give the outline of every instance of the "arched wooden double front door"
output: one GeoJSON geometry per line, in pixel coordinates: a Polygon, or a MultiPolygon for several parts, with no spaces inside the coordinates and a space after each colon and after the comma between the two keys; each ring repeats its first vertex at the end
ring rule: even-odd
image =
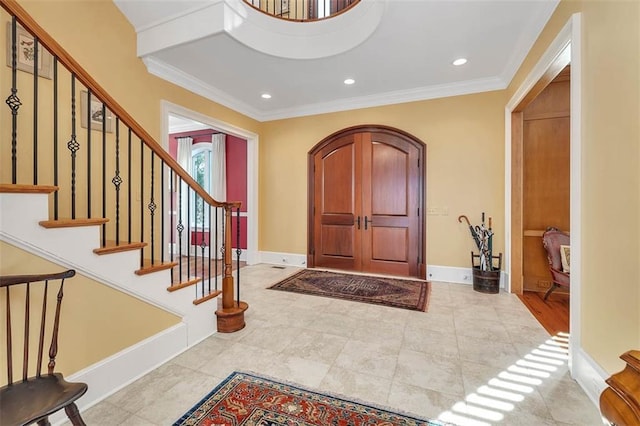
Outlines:
{"type": "Polygon", "coordinates": [[[425,278],[425,170],[425,145],[417,139],[402,131],[384,126],[359,126],[346,129],[331,135],[316,145],[308,154],[309,191],[308,232],[308,266],[387,274],[425,278]]]}

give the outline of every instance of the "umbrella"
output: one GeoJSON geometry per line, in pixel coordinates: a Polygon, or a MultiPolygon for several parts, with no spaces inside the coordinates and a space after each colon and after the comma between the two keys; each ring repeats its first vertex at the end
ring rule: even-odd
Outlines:
{"type": "Polygon", "coordinates": [[[467,223],[472,236],[479,250],[480,250],[480,237],[477,233],[473,226],[470,223],[466,215],[460,215],[458,218],[459,223],[462,223],[462,219],[464,219],[467,223]]]}
{"type": "Polygon", "coordinates": [[[483,271],[493,271],[492,256],[492,242],[493,232],[491,228],[492,222],[491,218],[489,218],[489,228],[486,227],[485,222],[485,215],[483,211],[482,216],[482,224],[477,226],[473,227],[465,214],[458,217],[458,221],[462,224],[462,219],[466,221],[475,243],[480,253],[480,269],[483,271]]]}

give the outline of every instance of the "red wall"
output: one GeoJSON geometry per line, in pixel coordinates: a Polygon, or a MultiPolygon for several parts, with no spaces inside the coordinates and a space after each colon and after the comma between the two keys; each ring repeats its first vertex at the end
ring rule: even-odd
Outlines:
{"type": "MultiPolygon", "coordinates": [[[[241,138],[231,135],[227,135],[226,140],[226,148],[225,152],[226,156],[227,200],[218,200],[221,201],[239,201],[242,203],[241,212],[247,212],[247,141],[241,138]]],[[[194,139],[194,144],[201,143],[209,143],[211,140],[211,134],[216,130],[210,129],[170,134],[168,151],[173,158],[177,160],[177,138],[182,137],[189,136],[194,139]]],[[[240,240],[242,249],[247,249],[247,217],[241,217],[241,236],[240,240]]],[[[236,241],[236,221],[234,212],[232,236],[233,236],[234,246],[236,241]]],[[[191,241],[200,243],[201,237],[193,231],[191,241]]],[[[208,241],[208,235],[205,240],[208,241]]]]}
{"type": "Polygon", "coordinates": [[[226,171],[227,185],[227,200],[232,201],[239,201],[242,203],[241,212],[247,212],[247,141],[232,135],[227,135],[226,144],[226,149],[227,167],[226,171]]]}

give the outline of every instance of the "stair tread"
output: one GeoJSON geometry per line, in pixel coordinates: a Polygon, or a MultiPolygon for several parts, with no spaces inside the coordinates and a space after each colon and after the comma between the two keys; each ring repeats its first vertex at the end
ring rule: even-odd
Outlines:
{"type": "Polygon", "coordinates": [[[215,298],[219,296],[223,292],[220,290],[216,290],[207,295],[194,300],[193,303],[194,305],[198,305],[204,302],[215,298]]]}
{"type": "Polygon", "coordinates": [[[66,218],[62,219],[42,221],[38,222],[42,226],[46,228],[78,227],[100,225],[107,223],[110,220],[107,218],[87,218],[75,219],[66,218]]]}
{"type": "Polygon", "coordinates": [[[58,186],[48,185],[36,185],[14,184],[0,184],[0,193],[36,193],[47,194],[55,192],[59,189],[58,186]]]}
{"type": "Polygon", "coordinates": [[[170,269],[178,265],[178,262],[161,262],[157,261],[153,264],[151,263],[151,259],[143,259],[141,268],[134,272],[138,275],[143,275],[159,271],[170,269]]]}
{"type": "Polygon", "coordinates": [[[192,277],[192,278],[186,281],[181,282],[177,284],[173,284],[168,287],[167,286],[167,291],[171,292],[179,290],[184,288],[189,287],[202,281],[202,277],[192,277]]]}
{"type": "Polygon", "coordinates": [[[137,250],[146,247],[148,243],[142,242],[134,242],[128,243],[128,242],[116,244],[116,240],[107,240],[105,246],[98,248],[94,249],[93,252],[99,255],[102,255],[127,251],[137,250]]]}

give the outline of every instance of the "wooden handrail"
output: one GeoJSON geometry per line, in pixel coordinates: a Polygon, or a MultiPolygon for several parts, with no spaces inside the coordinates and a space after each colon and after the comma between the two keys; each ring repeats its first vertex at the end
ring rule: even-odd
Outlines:
{"type": "MultiPolygon", "coordinates": [[[[234,332],[244,327],[244,311],[248,308],[248,304],[239,300],[234,301],[234,280],[232,274],[233,255],[232,242],[232,218],[233,209],[238,209],[238,219],[241,202],[220,202],[207,193],[149,133],[92,78],[87,71],[35,21],[16,0],[0,0],[0,4],[25,30],[29,32],[86,88],[133,133],[161,160],[169,168],[200,197],[203,202],[210,206],[224,209],[224,224],[223,261],[224,265],[223,276],[223,299],[222,308],[215,311],[218,318],[218,332],[234,332]]],[[[153,196],[148,207],[151,212],[152,227],[151,234],[151,263],[153,266],[153,209],[157,207],[153,202],[153,196]]],[[[160,265],[172,267],[173,261],[160,265]]],[[[238,284],[239,282],[239,248],[238,251],[238,284]]],[[[204,296],[208,298],[217,296],[218,292],[210,292],[216,296],[204,296]]],[[[140,252],[142,267],[145,263],[140,252]]],[[[141,217],[141,231],[144,222],[141,217]]],[[[58,225],[62,222],[56,217],[58,225]]],[[[103,246],[105,232],[103,227],[103,246]]],[[[74,222],[78,221],[73,213],[74,222]]],[[[151,192],[155,191],[152,183],[151,192]]],[[[103,193],[105,180],[103,176],[103,193]]],[[[184,227],[177,232],[182,233],[184,227]]],[[[16,66],[12,67],[14,74],[16,66]]],[[[204,245],[202,249],[204,259],[204,245]]],[[[12,144],[15,148],[15,139],[12,144]]],[[[211,271],[205,272],[210,275],[211,271]]]]}
{"type": "Polygon", "coordinates": [[[75,270],[68,270],[61,272],[44,274],[26,275],[16,275],[0,276],[0,287],[4,287],[20,283],[26,283],[42,281],[49,280],[54,280],[70,278],[76,274],[75,270]]]}
{"type": "Polygon", "coordinates": [[[215,207],[222,207],[226,209],[240,208],[241,202],[220,202],[216,200],[207,193],[149,133],[92,78],[87,71],[78,64],[65,49],[60,46],[15,0],[0,0],[0,5],[11,14],[15,16],[18,22],[38,39],[39,43],[44,46],[84,85],[112,112],[161,159],[208,204],[215,207]]]}

